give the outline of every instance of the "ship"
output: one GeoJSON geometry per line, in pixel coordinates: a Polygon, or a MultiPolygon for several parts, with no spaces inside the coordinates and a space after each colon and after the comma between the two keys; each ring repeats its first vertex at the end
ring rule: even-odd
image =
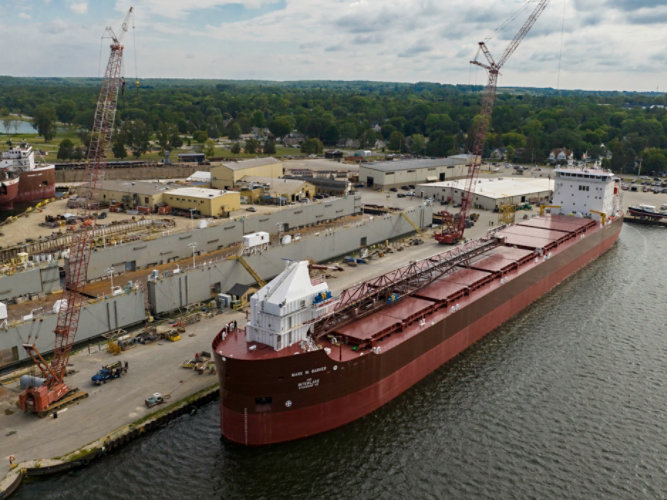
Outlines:
{"type": "Polygon", "coordinates": [[[212,344],[220,386],[220,426],[223,439],[248,446],[258,446],[300,439],[340,427],[368,415],[407,390],[610,249],[620,235],[623,219],[619,196],[619,180],[603,169],[555,169],[554,195],[547,213],[493,229],[482,237],[356,285],[334,297],[325,282],[310,279],[307,262],[292,262],[275,278],[251,297],[249,316],[245,330],[228,324],[214,338],[212,344]]]}
{"type": "Polygon", "coordinates": [[[654,205],[641,204],[636,206],[629,206],[628,211],[630,215],[636,217],[649,219],[654,220],[658,220],[667,219],[667,207],[663,206],[659,211],[654,205]]]}
{"type": "Polygon", "coordinates": [[[55,196],[55,166],[51,164],[38,165],[35,163],[34,152],[31,146],[26,143],[21,144],[1,153],[0,158],[0,210],[12,210],[15,203],[30,203],[55,196]]]}

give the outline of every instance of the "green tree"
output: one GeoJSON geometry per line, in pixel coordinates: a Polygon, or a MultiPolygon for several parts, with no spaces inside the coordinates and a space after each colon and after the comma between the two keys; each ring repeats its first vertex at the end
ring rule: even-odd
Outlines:
{"type": "Polygon", "coordinates": [[[39,134],[44,137],[45,142],[50,140],[55,136],[56,128],[56,113],[53,107],[48,105],[40,105],[35,110],[33,114],[33,123],[39,134]]]}
{"type": "Polygon", "coordinates": [[[280,138],[285,136],[289,134],[293,128],[291,119],[287,116],[278,116],[270,121],[268,127],[270,131],[275,137],[280,138]]]}
{"type": "Polygon", "coordinates": [[[238,123],[234,122],[229,127],[227,134],[230,140],[236,141],[240,138],[241,132],[241,128],[238,123]]]}
{"type": "Polygon", "coordinates": [[[126,140],[126,144],[132,149],[133,155],[138,158],[149,150],[150,129],[146,123],[142,120],[131,120],[133,121],[128,121],[123,124],[122,131],[126,140]]]}
{"type": "Polygon", "coordinates": [[[64,138],[60,143],[57,155],[57,159],[65,160],[70,159],[74,150],[74,143],[68,138],[64,138]]]}
{"type": "Polygon", "coordinates": [[[127,153],[124,142],[122,138],[117,137],[112,143],[111,150],[115,158],[119,159],[123,159],[127,157],[127,153]]]}
{"type": "Polygon", "coordinates": [[[256,127],[263,128],[267,125],[266,124],[264,113],[260,110],[255,110],[252,115],[251,124],[256,127]]]}
{"type": "Polygon", "coordinates": [[[207,131],[203,130],[197,130],[191,135],[193,135],[193,139],[195,142],[202,143],[202,144],[208,139],[208,135],[207,131]]]}
{"type": "Polygon", "coordinates": [[[268,139],[265,143],[263,149],[264,154],[267,154],[272,155],[276,154],[276,147],[275,140],[271,139],[268,139]]]}
{"type": "Polygon", "coordinates": [[[396,130],[391,133],[388,146],[390,150],[402,152],[405,146],[405,139],[402,133],[396,130]]]}
{"type": "Polygon", "coordinates": [[[302,153],[307,154],[321,154],[324,149],[323,143],[317,138],[310,138],[303,142],[300,149],[302,153]]]}
{"type": "Polygon", "coordinates": [[[374,129],[369,128],[363,131],[359,139],[360,143],[360,147],[364,148],[369,147],[373,147],[377,139],[377,134],[374,129]]]}
{"type": "Polygon", "coordinates": [[[164,155],[165,151],[170,151],[174,146],[172,142],[173,138],[178,136],[177,130],[175,125],[170,123],[166,123],[162,122],[164,123],[160,123],[156,132],[156,136],[160,149],[161,154],[164,155]]]}
{"type": "Polygon", "coordinates": [[[208,139],[205,141],[204,148],[204,152],[206,156],[210,158],[211,157],[215,156],[215,141],[212,139],[208,139]]]}
{"type": "Polygon", "coordinates": [[[425,140],[424,135],[416,133],[417,134],[412,134],[411,139],[410,152],[416,155],[420,155],[424,153],[425,144],[425,140]]]}
{"type": "Polygon", "coordinates": [[[176,133],[171,137],[170,142],[172,147],[175,148],[180,148],[183,144],[183,140],[179,134],[177,133],[176,133]]]}
{"type": "Polygon", "coordinates": [[[253,154],[257,152],[259,146],[259,142],[255,139],[253,138],[249,138],[245,143],[244,148],[245,152],[251,154],[253,154]]]}
{"type": "Polygon", "coordinates": [[[234,142],[236,143],[233,143],[230,149],[230,152],[234,154],[239,154],[241,150],[240,145],[238,142],[234,142]]]}
{"type": "Polygon", "coordinates": [[[76,113],[76,105],[73,100],[67,99],[60,102],[56,108],[56,115],[59,121],[66,123],[71,123],[76,113]]]}

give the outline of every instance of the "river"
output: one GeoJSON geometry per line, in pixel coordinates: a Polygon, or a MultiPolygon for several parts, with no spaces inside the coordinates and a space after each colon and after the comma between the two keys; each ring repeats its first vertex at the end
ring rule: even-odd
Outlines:
{"type": "Polygon", "coordinates": [[[667,487],[667,371],[666,230],[625,224],[617,244],[606,254],[410,390],[370,416],[339,429],[309,439],[260,449],[247,449],[219,440],[217,401],[202,407],[198,413],[182,417],[85,469],[20,486],[16,499],[152,498],[665,498],[667,487]]]}

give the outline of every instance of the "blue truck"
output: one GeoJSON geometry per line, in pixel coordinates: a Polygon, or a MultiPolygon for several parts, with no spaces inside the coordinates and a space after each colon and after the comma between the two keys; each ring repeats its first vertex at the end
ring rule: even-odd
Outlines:
{"type": "Polygon", "coordinates": [[[107,380],[112,380],[118,378],[127,371],[127,364],[123,365],[121,361],[116,362],[108,365],[104,365],[96,374],[91,377],[92,382],[97,385],[105,384],[107,380]]]}

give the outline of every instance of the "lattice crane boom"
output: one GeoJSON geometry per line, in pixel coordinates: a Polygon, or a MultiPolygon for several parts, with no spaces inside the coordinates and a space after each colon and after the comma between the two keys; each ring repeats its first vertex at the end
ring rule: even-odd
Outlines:
{"type": "MultiPolygon", "coordinates": [[[[87,273],[92,247],[95,225],[91,212],[94,207],[93,196],[98,184],[102,181],[105,167],[105,152],[111,141],[119,93],[124,81],[120,75],[123,52],[123,46],[110,27],[105,30],[111,37],[110,54],[96,107],[86,163],[87,195],[85,203],[78,208],[83,222],[81,228],[72,235],[66,267],[64,298],[59,309],[57,318],[53,359],[47,364],[34,343],[22,345],[40,370],[46,381],[42,386],[28,388],[19,395],[19,403],[22,409],[42,413],[72,390],[63,382],[72,346],[75,339],[84,297],[82,293],[87,277],[87,273]]],[[[124,20],[121,35],[126,31],[133,8],[130,8],[124,20]]]]}
{"type": "Polygon", "coordinates": [[[487,70],[488,74],[487,84],[482,93],[482,101],[474,136],[472,149],[473,161],[468,167],[468,174],[465,184],[465,189],[462,194],[461,205],[459,212],[456,217],[446,211],[441,214],[445,222],[440,233],[436,233],[435,237],[438,242],[446,244],[455,244],[463,238],[468,210],[472,202],[472,190],[479,171],[487,133],[490,127],[491,119],[496,96],[497,84],[500,70],[517,48],[520,43],[535,23],[540,14],[544,11],[550,0],[540,0],[538,4],[505,50],[500,59],[496,62],[485,43],[479,41],[479,48],[487,60],[486,64],[477,60],[469,61],[487,70]]]}

